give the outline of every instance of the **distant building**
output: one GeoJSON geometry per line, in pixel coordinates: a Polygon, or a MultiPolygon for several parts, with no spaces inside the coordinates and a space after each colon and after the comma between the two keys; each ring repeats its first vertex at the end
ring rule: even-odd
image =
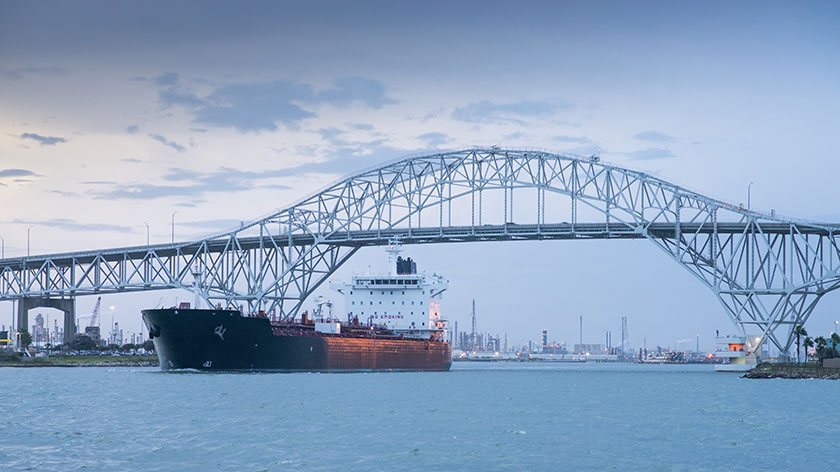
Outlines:
{"type": "Polygon", "coordinates": [[[89,326],[85,328],[85,336],[89,337],[92,340],[99,346],[101,339],[101,332],[99,326],[89,326]]]}
{"type": "Polygon", "coordinates": [[[603,354],[605,350],[604,344],[574,344],[574,352],[580,354],[587,354],[585,353],[594,354],[603,354]]]}

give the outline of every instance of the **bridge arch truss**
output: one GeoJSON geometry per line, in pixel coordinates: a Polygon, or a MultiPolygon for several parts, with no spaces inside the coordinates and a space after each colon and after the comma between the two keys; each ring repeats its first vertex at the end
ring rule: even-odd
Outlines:
{"type": "Polygon", "coordinates": [[[247,305],[250,310],[273,310],[285,317],[295,317],[307,297],[362,246],[383,245],[395,237],[408,244],[474,241],[547,239],[648,239],[713,292],[741,334],[754,333],[788,353],[794,340],[793,327],[804,324],[822,296],[840,286],[840,246],[836,237],[840,226],[799,220],[753,211],[703,195],[642,172],[626,169],[591,158],[542,151],[491,147],[466,149],[404,158],[350,176],[275,213],[243,225],[236,230],[199,240],[180,243],[17,258],[0,260],[0,299],[71,297],[90,294],[178,288],[197,290],[209,301],[230,306],[247,305]]]}

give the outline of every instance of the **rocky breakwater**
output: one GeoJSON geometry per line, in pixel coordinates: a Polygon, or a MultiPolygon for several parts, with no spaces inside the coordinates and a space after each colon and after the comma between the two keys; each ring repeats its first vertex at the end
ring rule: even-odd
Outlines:
{"type": "Polygon", "coordinates": [[[820,363],[798,364],[764,363],[757,366],[742,376],[743,378],[758,379],[823,379],[840,380],[840,368],[828,367],[820,363]]]}

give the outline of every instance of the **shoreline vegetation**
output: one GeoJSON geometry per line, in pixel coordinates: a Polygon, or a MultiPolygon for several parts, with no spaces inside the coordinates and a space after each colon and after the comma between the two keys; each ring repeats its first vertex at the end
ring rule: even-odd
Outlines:
{"type": "Polygon", "coordinates": [[[78,356],[60,355],[55,355],[47,357],[21,357],[14,355],[0,357],[0,367],[21,367],[25,368],[32,367],[159,367],[159,362],[156,355],[125,355],[121,356],[101,355],[82,355],[78,356]]]}

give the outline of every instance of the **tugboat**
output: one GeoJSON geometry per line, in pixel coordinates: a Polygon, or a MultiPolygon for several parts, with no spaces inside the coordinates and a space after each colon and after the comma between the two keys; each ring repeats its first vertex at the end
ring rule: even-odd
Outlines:
{"type": "MultiPolygon", "coordinates": [[[[448,371],[452,363],[450,343],[446,341],[445,321],[440,314],[441,295],[448,287],[448,281],[441,275],[418,274],[415,261],[397,256],[394,270],[387,274],[372,276],[353,276],[350,283],[331,283],[332,288],[344,295],[346,310],[344,321],[332,317],[331,311],[324,315],[322,307],[330,304],[321,302],[313,317],[305,311],[299,319],[283,320],[262,311],[255,314],[245,314],[239,310],[190,308],[189,302],[173,308],[142,310],[143,320],[155,345],[162,370],[185,369],[224,371],[329,372],[384,371],[448,371]]],[[[388,249],[393,258],[400,249],[398,244],[391,244],[388,249]]]]}

